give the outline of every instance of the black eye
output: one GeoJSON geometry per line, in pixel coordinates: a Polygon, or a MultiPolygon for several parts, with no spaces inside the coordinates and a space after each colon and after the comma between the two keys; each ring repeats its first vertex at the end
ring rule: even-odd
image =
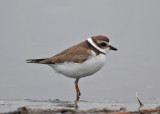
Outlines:
{"type": "Polygon", "coordinates": [[[105,47],[107,44],[103,42],[102,41],[101,46],[105,47]]]}

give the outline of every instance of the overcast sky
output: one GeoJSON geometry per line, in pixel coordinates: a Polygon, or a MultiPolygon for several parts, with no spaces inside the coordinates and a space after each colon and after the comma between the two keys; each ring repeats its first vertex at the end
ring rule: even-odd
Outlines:
{"type": "Polygon", "coordinates": [[[100,71],[93,75],[80,79],[79,86],[82,94],[81,99],[86,100],[105,99],[131,99],[136,100],[135,96],[136,90],[142,98],[160,98],[160,37],[160,0],[75,0],[0,0],[0,61],[0,99],[28,98],[35,99],[50,99],[75,100],[76,94],[75,96],[74,80],[55,73],[52,68],[46,65],[30,64],[25,63],[26,58],[27,59],[49,57],[56,54],[64,49],[83,41],[92,36],[97,35],[105,35],[109,37],[112,45],[118,48],[118,52],[110,51],[108,55],[106,64],[100,71]]]}

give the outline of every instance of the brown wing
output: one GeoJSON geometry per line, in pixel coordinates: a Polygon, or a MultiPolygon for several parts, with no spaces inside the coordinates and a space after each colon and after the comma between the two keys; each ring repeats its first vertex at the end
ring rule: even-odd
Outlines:
{"type": "Polygon", "coordinates": [[[83,42],[79,44],[69,48],[65,50],[54,56],[41,61],[40,62],[40,63],[47,64],[61,63],[68,62],[82,63],[82,62],[86,61],[91,54],[91,51],[88,50],[86,42],[83,42]]]}

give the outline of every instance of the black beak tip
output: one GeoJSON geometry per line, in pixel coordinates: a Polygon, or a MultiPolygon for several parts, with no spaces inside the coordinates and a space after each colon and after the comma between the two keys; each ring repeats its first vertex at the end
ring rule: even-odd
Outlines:
{"type": "Polygon", "coordinates": [[[111,50],[117,51],[118,49],[112,46],[111,45],[111,50]]]}
{"type": "Polygon", "coordinates": [[[115,48],[114,47],[114,51],[117,51],[119,49],[115,48]]]}

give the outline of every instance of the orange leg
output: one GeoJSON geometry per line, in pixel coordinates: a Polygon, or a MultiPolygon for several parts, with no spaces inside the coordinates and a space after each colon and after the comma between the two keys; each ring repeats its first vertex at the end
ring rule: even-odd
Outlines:
{"type": "Polygon", "coordinates": [[[78,85],[78,83],[79,79],[76,79],[75,81],[75,85],[77,96],[76,100],[78,101],[79,99],[80,94],[81,95],[78,85]]]}

